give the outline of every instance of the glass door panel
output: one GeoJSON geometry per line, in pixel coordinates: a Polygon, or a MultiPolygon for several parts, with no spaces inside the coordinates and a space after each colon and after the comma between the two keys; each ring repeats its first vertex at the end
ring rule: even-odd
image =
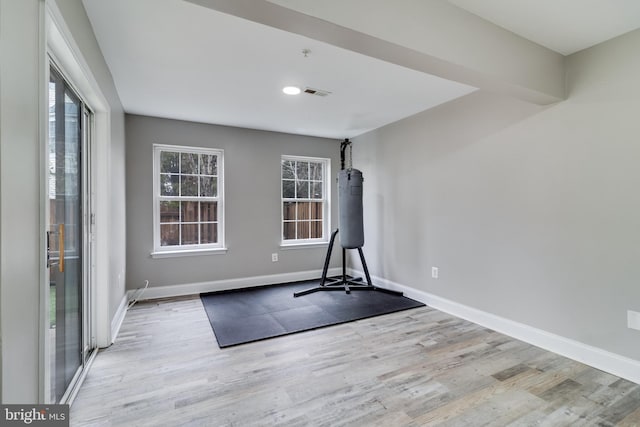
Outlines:
{"type": "Polygon", "coordinates": [[[51,352],[51,396],[57,403],[61,400],[83,365],[83,187],[83,159],[82,155],[84,139],[83,124],[83,104],[58,72],[52,68],[50,73],[49,92],[49,171],[48,185],[49,221],[48,243],[49,247],[50,331],[49,335],[51,352]]]}

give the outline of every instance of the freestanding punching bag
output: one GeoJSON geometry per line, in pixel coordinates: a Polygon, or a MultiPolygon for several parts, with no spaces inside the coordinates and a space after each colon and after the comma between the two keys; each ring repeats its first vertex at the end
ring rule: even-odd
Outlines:
{"type": "Polygon", "coordinates": [[[394,295],[403,296],[402,292],[377,287],[373,285],[363,252],[364,240],[363,211],[363,179],[361,171],[351,168],[351,162],[345,169],[345,153],[348,148],[350,153],[351,142],[346,138],[341,144],[340,150],[341,156],[341,169],[338,174],[339,228],[334,230],[331,236],[325,259],[320,285],[312,288],[295,292],[293,297],[297,297],[320,291],[327,291],[344,290],[348,295],[353,291],[378,291],[394,295]],[[367,283],[363,283],[361,278],[350,278],[346,273],[346,249],[357,249],[367,283]],[[339,235],[342,248],[342,277],[335,279],[328,279],[327,276],[335,239],[339,235]]]}
{"type": "Polygon", "coordinates": [[[364,244],[363,211],[362,195],[363,193],[363,179],[361,171],[354,169],[344,169],[339,171],[338,176],[339,210],[339,218],[340,230],[339,234],[341,246],[346,249],[350,249],[361,248],[364,244]]]}

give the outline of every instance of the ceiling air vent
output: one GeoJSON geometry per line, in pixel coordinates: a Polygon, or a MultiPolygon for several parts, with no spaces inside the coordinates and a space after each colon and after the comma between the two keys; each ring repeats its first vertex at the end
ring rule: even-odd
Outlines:
{"type": "Polygon", "coordinates": [[[305,87],[304,93],[317,96],[324,97],[328,96],[331,92],[324,90],[312,88],[307,87],[306,89],[305,87]]]}

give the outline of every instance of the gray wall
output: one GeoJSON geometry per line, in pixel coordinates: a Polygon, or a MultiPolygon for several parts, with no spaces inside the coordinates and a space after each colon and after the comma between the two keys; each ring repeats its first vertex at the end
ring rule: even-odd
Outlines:
{"type": "Polygon", "coordinates": [[[40,149],[39,118],[39,88],[37,82],[42,78],[40,40],[39,0],[24,1],[0,0],[0,50],[2,58],[0,65],[0,178],[0,309],[2,349],[2,403],[37,402],[38,396],[40,283],[42,271],[40,253],[40,184],[39,153],[40,149]]]}
{"type": "MultiPolygon", "coordinates": [[[[46,66],[44,21],[41,7],[45,4],[40,0],[0,0],[0,50],[2,54],[0,65],[0,189],[0,318],[2,345],[2,403],[25,403],[38,402],[41,375],[39,358],[42,352],[40,330],[42,310],[41,298],[45,284],[44,263],[44,214],[42,201],[45,196],[42,157],[44,132],[40,132],[40,118],[46,91],[43,79],[46,66]]],[[[109,253],[116,259],[114,269],[124,269],[124,228],[117,221],[124,221],[124,176],[122,167],[116,167],[124,163],[124,151],[118,147],[124,147],[124,114],[108,69],[102,57],[80,0],[65,0],[56,3],[72,35],[111,108],[110,141],[111,164],[117,166],[110,169],[114,191],[110,215],[120,215],[109,227],[121,226],[122,230],[107,230],[111,236],[109,253]]],[[[123,287],[112,286],[109,291],[110,299],[119,300],[124,294],[123,287]]],[[[118,271],[109,271],[110,280],[118,275],[118,271]]]]}
{"type": "MultiPolygon", "coordinates": [[[[326,139],[133,115],[126,115],[127,227],[127,288],[132,289],[140,288],[148,279],[151,286],[178,285],[321,269],[326,247],[286,250],[280,250],[280,157],[282,154],[332,158],[332,229],[337,223],[336,196],[334,175],[339,168],[339,141],[326,139]],[[149,256],[153,249],[152,147],[154,143],[216,148],[224,149],[226,240],[228,253],[171,258],[153,259],[149,256]],[[279,252],[279,262],[273,263],[270,256],[275,252],[279,252]]],[[[335,267],[338,258],[333,257],[335,267]]]]}
{"type": "Polygon", "coordinates": [[[546,109],[481,91],[354,139],[354,165],[365,173],[366,252],[374,275],[640,361],[640,332],[626,328],[626,310],[640,311],[640,190],[639,145],[640,76],[640,30],[566,58],[569,98],[546,109]],[[431,279],[430,266],[439,266],[440,279],[431,279]]]}

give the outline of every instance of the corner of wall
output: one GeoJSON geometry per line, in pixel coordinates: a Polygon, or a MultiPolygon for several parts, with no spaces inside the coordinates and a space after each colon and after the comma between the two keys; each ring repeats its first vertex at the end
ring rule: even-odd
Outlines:
{"type": "Polygon", "coordinates": [[[128,294],[125,292],[118,306],[111,322],[110,337],[107,347],[111,345],[115,341],[126,316],[128,308],[128,294]]]}

